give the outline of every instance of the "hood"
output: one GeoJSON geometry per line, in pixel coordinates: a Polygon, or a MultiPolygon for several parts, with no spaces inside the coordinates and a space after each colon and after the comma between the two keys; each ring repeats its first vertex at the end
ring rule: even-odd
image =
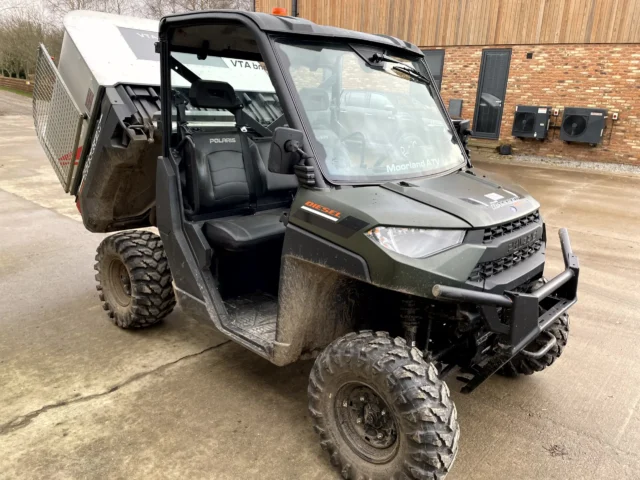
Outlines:
{"type": "Polygon", "coordinates": [[[520,187],[500,184],[479,175],[471,169],[442,176],[424,179],[389,182],[380,186],[416,201],[462,219],[473,227],[485,227],[510,221],[523,216],[539,208],[539,203],[520,187]]]}

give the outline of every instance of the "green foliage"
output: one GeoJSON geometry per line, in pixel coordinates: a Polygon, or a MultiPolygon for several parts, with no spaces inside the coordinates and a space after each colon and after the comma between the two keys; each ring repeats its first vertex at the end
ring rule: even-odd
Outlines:
{"type": "Polygon", "coordinates": [[[0,91],[6,91],[20,95],[31,98],[33,93],[8,87],[0,86],[0,91]]]}

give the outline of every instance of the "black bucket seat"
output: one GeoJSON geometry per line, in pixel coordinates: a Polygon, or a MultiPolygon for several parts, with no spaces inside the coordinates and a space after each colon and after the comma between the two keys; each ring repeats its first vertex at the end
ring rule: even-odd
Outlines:
{"type": "MultiPolygon", "coordinates": [[[[194,221],[204,221],[203,232],[212,246],[230,250],[240,250],[283,237],[286,228],[280,220],[283,208],[291,205],[291,192],[284,202],[268,203],[270,209],[258,212],[259,198],[265,191],[262,181],[263,172],[258,168],[257,149],[251,147],[251,142],[242,121],[242,105],[232,86],[225,82],[198,80],[192,84],[189,93],[189,102],[193,108],[224,109],[234,114],[236,127],[218,128],[213,131],[196,131],[187,127],[183,129],[182,156],[185,163],[185,198],[190,219],[194,221]]],[[[296,188],[290,181],[285,186],[296,188]]]]}

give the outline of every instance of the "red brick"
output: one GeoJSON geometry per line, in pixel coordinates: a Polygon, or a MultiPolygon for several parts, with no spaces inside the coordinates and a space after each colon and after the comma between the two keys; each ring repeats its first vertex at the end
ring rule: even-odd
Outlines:
{"type": "MultiPolygon", "coordinates": [[[[482,48],[512,48],[512,55],[500,135],[500,142],[512,144],[516,153],[595,161],[640,164],[640,68],[636,60],[640,55],[640,44],[595,44],[573,45],[529,45],[478,47],[474,46],[446,47],[442,85],[442,94],[446,105],[451,98],[463,98],[463,117],[473,119],[482,48]],[[511,136],[511,132],[515,108],[519,104],[549,106],[562,110],[564,106],[606,108],[610,113],[619,112],[619,120],[614,123],[608,116],[602,144],[596,147],[583,144],[568,144],[559,140],[559,129],[549,134],[554,139],[541,142],[533,140],[520,140],[511,136]],[[527,52],[533,52],[533,59],[526,59],[527,52]]],[[[554,120],[560,125],[562,116],[554,120]]]]}

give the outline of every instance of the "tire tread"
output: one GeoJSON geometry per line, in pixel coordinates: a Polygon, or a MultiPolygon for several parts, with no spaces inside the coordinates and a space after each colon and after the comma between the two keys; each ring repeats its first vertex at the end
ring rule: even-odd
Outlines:
{"type": "Polygon", "coordinates": [[[370,377],[384,376],[392,398],[401,418],[397,419],[400,434],[405,434],[409,452],[403,460],[402,469],[394,474],[394,478],[421,479],[444,479],[457,455],[459,432],[456,409],[449,395],[449,389],[438,377],[435,367],[423,360],[421,352],[408,346],[403,338],[393,338],[386,332],[364,331],[347,335],[336,340],[323,351],[316,360],[310,375],[309,388],[309,409],[315,430],[320,437],[321,446],[329,452],[332,462],[345,479],[368,478],[341,453],[328,431],[332,427],[322,412],[322,399],[325,394],[325,376],[347,369],[362,369],[370,377]]]}
{"type": "Polygon", "coordinates": [[[128,231],[117,233],[108,237],[103,240],[97,250],[96,261],[94,268],[97,272],[95,278],[97,282],[96,286],[103,308],[114,323],[122,328],[140,328],[152,325],[163,319],[174,309],[176,302],[172,284],[172,278],[165,252],[160,237],[152,232],[144,231],[128,231]],[[106,258],[113,255],[118,256],[125,265],[130,274],[132,301],[127,311],[123,314],[117,311],[105,298],[104,292],[105,286],[102,282],[102,274],[103,262],[106,258]]]}

